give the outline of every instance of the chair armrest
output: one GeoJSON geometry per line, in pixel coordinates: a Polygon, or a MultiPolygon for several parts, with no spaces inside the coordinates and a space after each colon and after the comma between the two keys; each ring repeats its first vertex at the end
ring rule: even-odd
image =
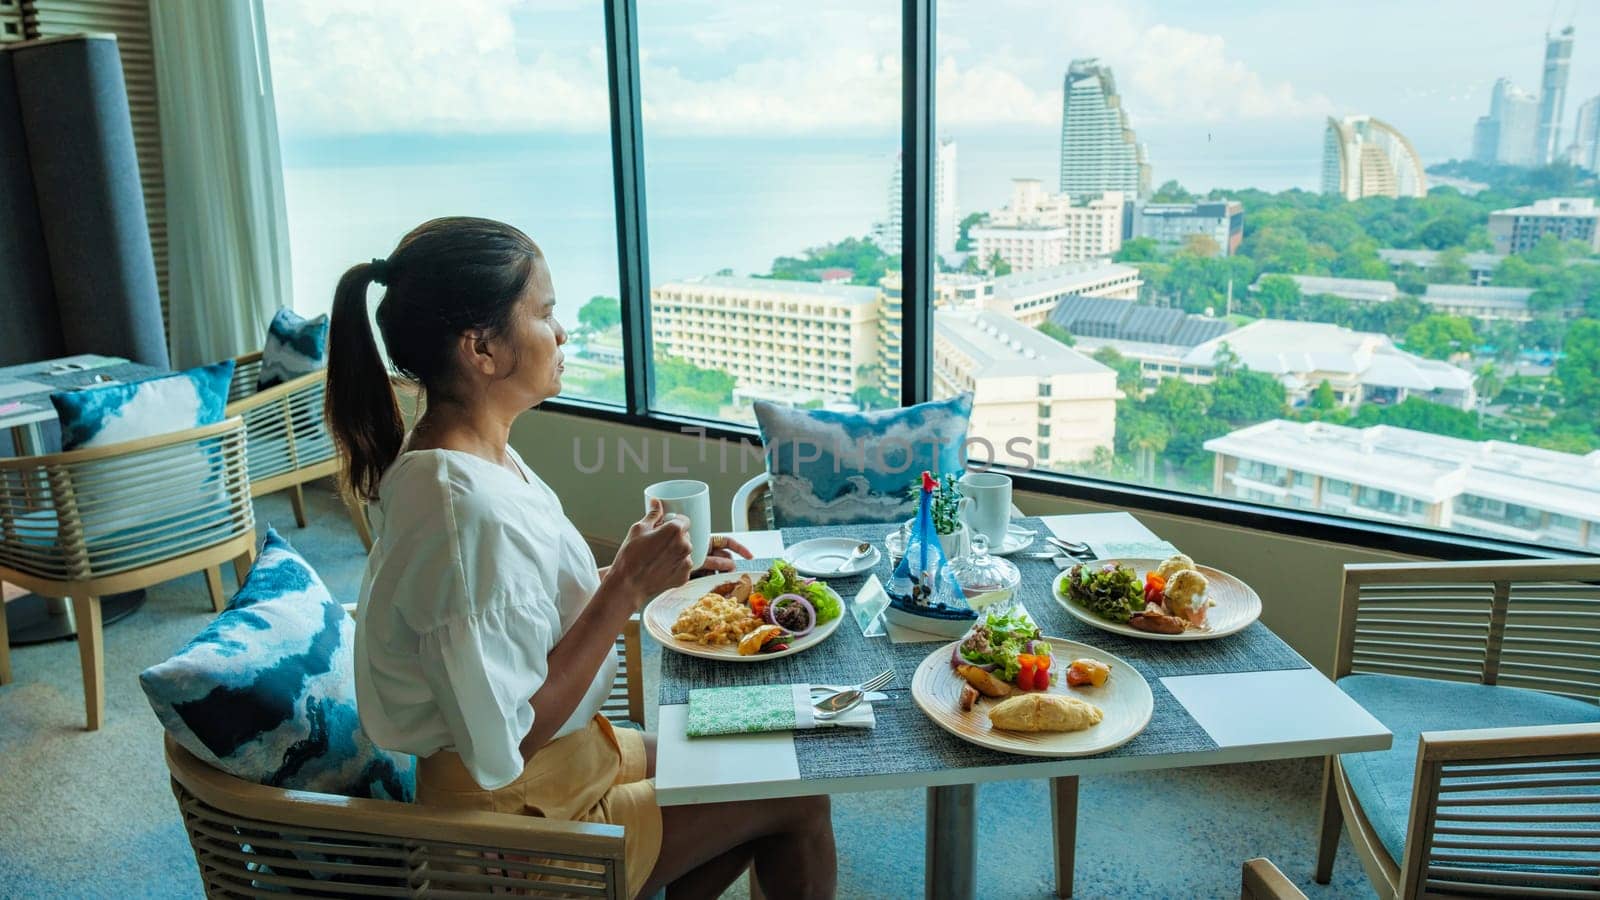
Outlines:
{"type": "Polygon", "coordinates": [[[1241,900],[1306,900],[1306,895],[1269,860],[1265,858],[1254,858],[1245,862],[1242,867],[1241,900]]]}
{"type": "Polygon", "coordinates": [[[1400,880],[1400,897],[1459,893],[1472,884],[1497,884],[1503,893],[1520,889],[1571,887],[1593,861],[1573,854],[1572,840],[1583,832],[1563,832],[1562,823],[1600,824],[1600,729],[1600,722],[1428,732],[1421,733],[1400,880]],[[1505,886],[1507,868],[1538,868],[1523,875],[1514,889],[1505,886]]]}

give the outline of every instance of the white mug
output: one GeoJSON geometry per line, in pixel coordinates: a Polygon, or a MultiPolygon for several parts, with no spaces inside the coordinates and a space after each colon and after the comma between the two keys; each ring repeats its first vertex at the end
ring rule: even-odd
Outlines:
{"type": "Polygon", "coordinates": [[[997,550],[1004,545],[1008,532],[1012,502],[1012,481],[1009,476],[995,472],[968,472],[957,481],[964,500],[970,500],[971,504],[964,504],[963,517],[974,533],[984,534],[991,548],[997,550]]]}
{"type": "Polygon", "coordinates": [[[686,517],[689,521],[689,533],[691,541],[691,569],[698,569],[704,563],[710,544],[710,488],[705,482],[690,480],[670,480],[649,485],[644,492],[646,513],[649,509],[649,501],[654,498],[661,502],[664,513],[675,513],[686,517]]]}

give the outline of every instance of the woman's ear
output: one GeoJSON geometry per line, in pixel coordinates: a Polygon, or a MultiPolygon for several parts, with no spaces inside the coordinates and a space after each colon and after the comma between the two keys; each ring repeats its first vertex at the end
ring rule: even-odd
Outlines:
{"type": "Polygon", "coordinates": [[[469,370],[478,372],[491,377],[497,373],[491,343],[481,330],[471,330],[462,333],[458,339],[458,353],[463,363],[469,370]]]}

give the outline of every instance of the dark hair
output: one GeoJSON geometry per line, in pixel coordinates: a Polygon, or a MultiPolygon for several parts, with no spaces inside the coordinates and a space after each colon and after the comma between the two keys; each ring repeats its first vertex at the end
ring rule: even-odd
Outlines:
{"type": "Polygon", "coordinates": [[[466,217],[446,217],[425,222],[404,237],[387,259],[357,264],[345,272],[336,288],[330,326],[325,415],[343,460],[343,485],[354,497],[366,502],[377,500],[379,480],[398,455],[406,434],[400,410],[368,319],[366,299],[367,287],[374,282],[388,286],[376,310],[376,321],[395,372],[421,386],[425,398],[448,397],[456,377],[453,359],[458,335],[480,329],[489,338],[504,331],[543,254],[534,242],[517,228],[496,221],[466,217]]]}

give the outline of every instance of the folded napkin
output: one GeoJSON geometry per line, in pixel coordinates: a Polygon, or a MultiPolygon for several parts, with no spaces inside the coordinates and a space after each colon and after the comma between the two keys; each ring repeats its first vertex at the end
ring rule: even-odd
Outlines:
{"type": "Polygon", "coordinates": [[[1091,541],[1085,541],[1098,558],[1104,559],[1119,558],[1149,558],[1164,559],[1180,552],[1178,548],[1166,541],[1091,541]]]}
{"type": "Polygon", "coordinates": [[[689,691],[686,730],[690,737],[834,727],[873,728],[875,721],[870,701],[864,701],[853,709],[827,720],[814,719],[811,688],[809,684],[727,687],[699,689],[689,691]]]}

